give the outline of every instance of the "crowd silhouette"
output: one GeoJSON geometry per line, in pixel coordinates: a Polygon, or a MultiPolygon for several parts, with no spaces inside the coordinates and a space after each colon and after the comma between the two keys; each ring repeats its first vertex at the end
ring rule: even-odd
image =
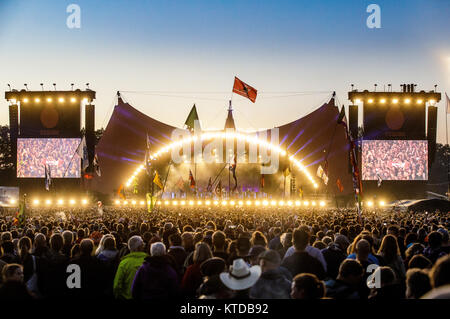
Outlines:
{"type": "Polygon", "coordinates": [[[96,208],[65,209],[30,208],[22,225],[14,222],[14,210],[3,209],[0,219],[0,266],[1,270],[0,299],[59,299],[63,298],[86,299],[264,299],[393,299],[450,298],[449,216],[447,212],[406,212],[373,209],[364,211],[360,221],[353,209],[312,209],[231,207],[225,208],[202,207],[168,208],[156,209],[149,214],[144,208],[105,207],[101,215],[96,208]],[[77,282],[75,268],[80,270],[81,276],[77,282]]]}

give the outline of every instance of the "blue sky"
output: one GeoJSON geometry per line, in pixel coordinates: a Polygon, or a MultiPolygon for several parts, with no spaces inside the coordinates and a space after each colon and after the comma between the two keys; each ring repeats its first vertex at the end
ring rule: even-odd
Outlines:
{"type": "MultiPolygon", "coordinates": [[[[162,91],[181,92],[176,95],[163,93],[159,95],[124,93],[124,98],[140,110],[157,119],[179,126],[183,124],[192,104],[196,103],[204,128],[223,127],[234,75],[259,89],[257,103],[253,104],[238,96],[233,97],[237,126],[246,129],[265,128],[285,123],[307,114],[326,100],[329,92],[336,90],[341,104],[348,105],[347,92],[352,82],[360,89],[372,89],[375,82],[381,88],[391,82],[397,90],[401,83],[417,83],[419,89],[431,90],[436,83],[441,92],[450,91],[450,0],[345,1],[293,1],[235,0],[181,1],[31,0],[0,0],[0,84],[5,91],[8,83],[17,88],[22,88],[24,83],[37,90],[41,81],[49,88],[54,81],[60,89],[69,89],[71,82],[82,89],[87,81],[97,93],[97,127],[105,126],[111,113],[116,91],[162,91]],[[66,7],[73,2],[81,7],[81,29],[68,29],[66,7]],[[368,29],[366,7],[374,2],[381,7],[381,29],[368,29]],[[280,92],[313,92],[314,94],[291,96],[280,92]]],[[[438,142],[445,141],[444,101],[439,104],[438,142]]],[[[8,123],[7,101],[1,100],[0,124],[8,123]]]]}

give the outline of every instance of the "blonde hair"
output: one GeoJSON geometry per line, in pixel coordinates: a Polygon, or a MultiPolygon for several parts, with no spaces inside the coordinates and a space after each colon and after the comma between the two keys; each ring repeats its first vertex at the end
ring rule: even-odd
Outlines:
{"type": "Polygon", "coordinates": [[[196,244],[194,253],[193,254],[193,259],[194,263],[198,263],[199,264],[206,260],[211,258],[213,257],[212,254],[211,250],[208,244],[201,242],[200,242],[196,244]]]}

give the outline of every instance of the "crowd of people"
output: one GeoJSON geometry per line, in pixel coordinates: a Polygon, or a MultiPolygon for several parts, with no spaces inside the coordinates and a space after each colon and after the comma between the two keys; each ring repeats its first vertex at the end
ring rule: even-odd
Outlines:
{"type": "Polygon", "coordinates": [[[0,281],[0,299],[56,299],[60,298],[149,299],[322,299],[391,299],[450,298],[450,257],[449,232],[450,220],[448,212],[403,212],[383,210],[364,210],[360,220],[354,210],[336,209],[248,208],[162,208],[149,213],[144,209],[119,207],[106,207],[101,217],[95,208],[73,209],[66,211],[48,208],[33,208],[28,210],[24,222],[18,225],[14,223],[14,211],[6,209],[0,212],[0,266],[2,275],[0,281]]]}
{"type": "Polygon", "coordinates": [[[428,154],[427,141],[405,140],[394,140],[390,141],[382,140],[367,140],[362,142],[362,176],[364,180],[428,180],[428,154]]]}
{"type": "Polygon", "coordinates": [[[51,171],[51,176],[56,178],[67,177],[75,178],[80,176],[80,158],[76,153],[77,148],[80,143],[80,139],[74,138],[24,138],[18,139],[17,146],[17,177],[24,178],[30,178],[45,177],[45,166],[50,167],[51,171]]]}

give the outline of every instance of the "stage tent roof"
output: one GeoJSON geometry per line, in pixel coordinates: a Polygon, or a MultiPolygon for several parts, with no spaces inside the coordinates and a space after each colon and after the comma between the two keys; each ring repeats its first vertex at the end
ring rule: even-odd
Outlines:
{"type": "MultiPolygon", "coordinates": [[[[290,123],[278,127],[279,131],[280,148],[287,151],[288,156],[294,155],[308,170],[319,186],[318,193],[327,193],[333,195],[347,195],[353,192],[351,174],[349,170],[348,143],[345,136],[344,126],[336,124],[339,113],[332,97],[330,101],[309,114],[290,123]],[[319,165],[325,167],[325,159],[327,159],[329,181],[327,186],[315,175],[319,165]],[[343,192],[339,191],[336,183],[339,178],[344,188],[343,192]]],[[[152,150],[156,150],[171,143],[171,133],[176,128],[156,120],[144,114],[119,98],[104,133],[97,146],[96,150],[102,175],[93,179],[91,188],[95,191],[105,194],[112,194],[130,177],[138,166],[144,162],[146,146],[146,137],[148,133],[152,146],[152,150]]],[[[297,172],[297,187],[301,186],[302,172],[297,172]]],[[[312,186],[305,177],[304,190],[312,186]]]]}

